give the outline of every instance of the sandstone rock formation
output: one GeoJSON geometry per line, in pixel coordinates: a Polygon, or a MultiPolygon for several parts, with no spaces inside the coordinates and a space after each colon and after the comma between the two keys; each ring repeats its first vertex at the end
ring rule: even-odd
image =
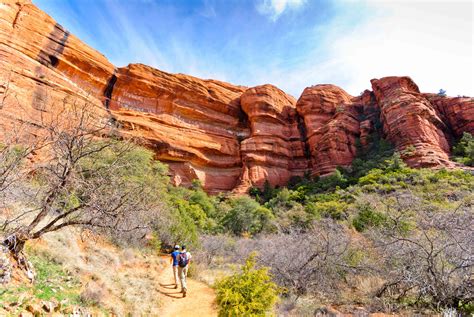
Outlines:
{"type": "Polygon", "coordinates": [[[140,64],[133,64],[120,68],[115,67],[105,57],[76,38],[28,0],[2,0],[0,4],[0,125],[6,127],[9,123],[22,122],[41,130],[41,119],[55,110],[46,110],[65,103],[88,102],[97,110],[97,115],[117,122],[123,135],[138,137],[156,153],[156,158],[167,163],[175,184],[188,185],[194,179],[199,179],[209,192],[229,191],[244,192],[251,186],[263,186],[267,180],[273,186],[286,184],[292,177],[306,174],[323,175],[330,173],[338,166],[349,166],[359,151],[370,145],[372,132],[377,131],[396,146],[407,163],[413,166],[452,166],[449,156],[451,143],[465,132],[474,133],[474,100],[467,97],[452,98],[420,93],[415,83],[409,77],[389,77],[371,80],[372,90],[355,97],[333,85],[318,85],[306,88],[298,101],[271,84],[249,88],[212,80],[205,80],[182,74],[171,74],[140,64]]]}
{"type": "Polygon", "coordinates": [[[194,179],[199,178],[207,189],[217,191],[232,190],[237,184],[242,168],[240,153],[239,137],[245,137],[249,134],[238,99],[246,88],[212,80],[204,80],[184,75],[173,75],[159,71],[143,65],[130,65],[116,70],[114,84],[108,87],[107,105],[118,121],[122,123],[125,133],[144,138],[155,152],[158,159],[168,163],[176,184],[188,185],[194,179]]]}
{"type": "Polygon", "coordinates": [[[37,128],[40,124],[42,116],[47,114],[44,110],[44,104],[57,105],[74,100],[87,100],[97,107],[98,114],[105,113],[102,103],[102,91],[106,86],[109,73],[113,71],[114,67],[105,57],[89,47],[67,31],[29,1],[13,1],[9,0],[0,2],[0,94],[1,122],[5,124],[9,120],[19,120],[37,128]]]}
{"type": "Polygon", "coordinates": [[[457,138],[462,136],[463,132],[474,134],[474,98],[466,97],[447,98],[436,94],[424,94],[425,97],[434,105],[444,121],[448,126],[451,133],[457,138]]]}
{"type": "Polygon", "coordinates": [[[311,155],[312,174],[326,174],[331,172],[338,166],[343,166],[350,165],[356,154],[355,140],[359,136],[360,132],[359,122],[357,118],[357,111],[351,102],[352,97],[342,89],[333,85],[317,85],[305,89],[297,103],[297,108],[298,112],[303,119],[306,127],[307,142],[311,155]]]}
{"type": "Polygon", "coordinates": [[[287,184],[291,176],[302,176],[309,165],[305,156],[304,131],[299,130],[299,118],[295,108],[296,100],[279,89],[271,85],[263,85],[246,90],[241,96],[240,101],[241,106],[248,118],[248,123],[250,127],[250,136],[243,140],[240,147],[243,169],[241,184],[254,185],[261,187],[267,181],[274,186],[287,184]]]}
{"type": "Polygon", "coordinates": [[[436,107],[431,104],[420,92],[416,84],[408,77],[387,77],[380,80],[373,80],[371,81],[377,103],[381,109],[381,118],[385,133],[388,139],[394,143],[398,150],[402,153],[403,157],[408,164],[415,167],[428,166],[450,165],[452,164],[449,160],[449,133],[448,128],[442,119],[436,107]]]}

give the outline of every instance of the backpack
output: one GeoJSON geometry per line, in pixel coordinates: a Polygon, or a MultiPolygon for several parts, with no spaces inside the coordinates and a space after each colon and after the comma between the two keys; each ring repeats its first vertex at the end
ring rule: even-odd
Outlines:
{"type": "Polygon", "coordinates": [[[189,260],[186,252],[185,252],[178,254],[178,264],[179,266],[184,268],[185,267],[188,265],[189,260]]]}

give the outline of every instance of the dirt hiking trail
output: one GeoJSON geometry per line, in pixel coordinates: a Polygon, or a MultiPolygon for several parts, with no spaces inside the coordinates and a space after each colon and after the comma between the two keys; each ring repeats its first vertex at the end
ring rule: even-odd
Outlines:
{"type": "Polygon", "coordinates": [[[159,276],[159,290],[162,295],[160,302],[160,317],[193,316],[205,317],[206,316],[217,316],[217,310],[215,302],[215,293],[213,289],[201,282],[192,279],[188,277],[187,282],[188,289],[186,297],[182,297],[179,284],[177,289],[174,288],[174,280],[171,266],[169,263],[169,256],[162,256],[161,260],[163,264],[163,269],[159,276]]]}

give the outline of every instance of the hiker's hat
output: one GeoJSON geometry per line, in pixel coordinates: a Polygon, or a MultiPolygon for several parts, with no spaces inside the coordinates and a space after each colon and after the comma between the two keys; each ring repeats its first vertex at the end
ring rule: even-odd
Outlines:
{"type": "Polygon", "coordinates": [[[179,245],[175,245],[174,248],[176,250],[177,250],[181,247],[179,245]]]}

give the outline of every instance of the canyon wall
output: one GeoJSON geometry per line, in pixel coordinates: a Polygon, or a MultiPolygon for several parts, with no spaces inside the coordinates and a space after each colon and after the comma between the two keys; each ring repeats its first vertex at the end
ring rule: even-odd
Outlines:
{"type": "Polygon", "coordinates": [[[113,117],[123,135],[137,137],[156,153],[156,158],[168,164],[174,184],[189,185],[193,179],[199,179],[208,192],[230,191],[245,192],[252,186],[263,187],[266,181],[273,186],[284,185],[294,176],[330,174],[337,166],[349,166],[359,151],[370,145],[372,133],[379,132],[401,152],[404,159],[411,166],[420,167],[455,166],[449,157],[451,143],[465,132],[474,133],[474,99],[467,97],[453,98],[421,93],[415,83],[408,77],[388,77],[371,80],[372,89],[354,97],[335,85],[317,85],[306,88],[298,100],[271,85],[252,87],[239,86],[215,80],[205,80],[182,74],[171,74],[140,64],[133,64],[119,68],[113,65],[101,54],[88,46],[27,0],[0,0],[0,126],[20,121],[41,129],[41,118],[54,110],[56,105],[78,101],[90,103],[98,115],[106,119],[113,117]]]}

